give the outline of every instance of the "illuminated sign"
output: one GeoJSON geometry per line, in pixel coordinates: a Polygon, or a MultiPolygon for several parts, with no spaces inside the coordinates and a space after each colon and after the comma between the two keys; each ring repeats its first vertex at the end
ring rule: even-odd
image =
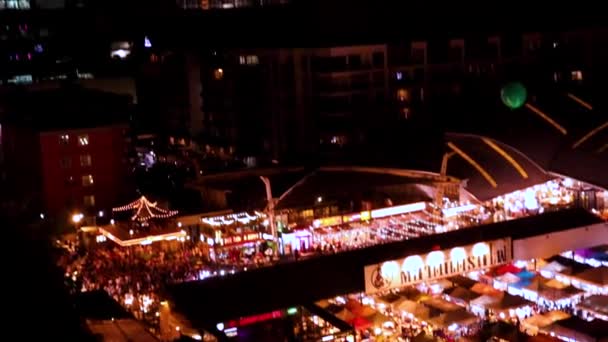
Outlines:
{"type": "Polygon", "coordinates": [[[462,247],[456,247],[449,250],[437,250],[424,255],[412,255],[402,259],[384,262],[380,264],[371,265],[364,267],[365,289],[368,294],[400,287],[477,270],[506,263],[512,261],[510,238],[487,242],[482,242],[462,247]]]}
{"type": "Polygon", "coordinates": [[[324,227],[334,226],[339,225],[343,223],[342,218],[342,216],[336,216],[332,217],[329,217],[317,219],[313,221],[313,225],[315,228],[324,227]]]}
{"type": "Polygon", "coordinates": [[[244,234],[225,237],[223,240],[223,244],[226,245],[243,243],[252,242],[256,241],[260,239],[260,234],[258,233],[247,233],[249,234],[244,234]]]}
{"type": "Polygon", "coordinates": [[[415,203],[397,206],[380,209],[372,210],[371,213],[371,217],[375,219],[375,218],[379,218],[407,213],[424,210],[426,207],[426,202],[418,202],[415,203]]]}
{"type": "Polygon", "coordinates": [[[360,213],[360,217],[361,221],[367,221],[371,219],[371,212],[369,211],[364,211],[360,213]]]}
{"type": "Polygon", "coordinates": [[[426,202],[418,202],[415,203],[378,209],[370,211],[365,211],[358,213],[315,219],[313,222],[313,227],[316,228],[327,227],[339,225],[345,223],[349,223],[361,221],[367,221],[373,218],[379,218],[407,213],[424,210],[426,207],[426,202]]]}
{"type": "Polygon", "coordinates": [[[358,214],[344,215],[342,218],[343,222],[345,223],[356,222],[361,220],[361,214],[357,213],[358,214]]]}

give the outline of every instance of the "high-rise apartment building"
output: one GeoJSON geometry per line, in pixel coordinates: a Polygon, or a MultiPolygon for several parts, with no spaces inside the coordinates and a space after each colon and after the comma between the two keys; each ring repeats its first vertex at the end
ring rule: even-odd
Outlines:
{"type": "Polygon", "coordinates": [[[189,67],[189,86],[192,97],[201,94],[200,112],[192,107],[191,129],[199,127],[209,141],[226,144],[247,155],[265,155],[277,159],[285,157],[292,150],[301,155],[310,155],[319,152],[333,153],[351,145],[363,142],[367,131],[366,118],[370,111],[375,111],[374,118],[383,121],[386,110],[377,108],[382,107],[388,94],[388,71],[386,49],[384,45],[333,48],[305,49],[268,49],[211,51],[197,63],[191,63],[189,67]]]}
{"type": "Polygon", "coordinates": [[[336,47],[308,48],[211,49],[200,54],[191,52],[184,60],[188,97],[176,123],[206,144],[217,144],[235,149],[237,154],[261,156],[283,160],[287,157],[304,156],[322,156],[334,160],[369,143],[370,137],[382,135],[378,127],[390,127],[394,124],[414,127],[422,121],[434,120],[449,128],[475,130],[476,116],[483,116],[485,111],[498,103],[500,88],[508,81],[523,81],[532,93],[544,88],[580,89],[586,84],[606,79],[606,71],[599,62],[601,37],[596,30],[559,33],[480,34],[439,39],[413,40],[387,44],[336,47]]]}

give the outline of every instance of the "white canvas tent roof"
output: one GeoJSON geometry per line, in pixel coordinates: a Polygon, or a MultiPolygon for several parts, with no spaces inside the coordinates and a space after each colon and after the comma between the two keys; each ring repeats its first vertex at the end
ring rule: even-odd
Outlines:
{"type": "Polygon", "coordinates": [[[545,265],[541,268],[541,271],[547,271],[552,272],[559,273],[569,268],[555,261],[553,261],[545,265]]]}
{"type": "Polygon", "coordinates": [[[508,272],[497,278],[497,280],[498,280],[505,283],[510,284],[516,283],[520,281],[520,278],[515,275],[511,273],[508,272]]]}
{"type": "Polygon", "coordinates": [[[595,284],[599,286],[608,286],[608,267],[601,266],[603,267],[591,268],[575,275],[575,278],[591,283],[595,284]]]}

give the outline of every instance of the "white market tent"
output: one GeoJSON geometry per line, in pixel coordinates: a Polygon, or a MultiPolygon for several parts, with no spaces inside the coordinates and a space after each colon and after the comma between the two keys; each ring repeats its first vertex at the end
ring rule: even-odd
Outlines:
{"type": "Polygon", "coordinates": [[[608,294],[608,267],[603,266],[595,268],[591,268],[587,270],[577,274],[573,276],[572,281],[572,285],[583,290],[590,292],[593,294],[608,294]]]}

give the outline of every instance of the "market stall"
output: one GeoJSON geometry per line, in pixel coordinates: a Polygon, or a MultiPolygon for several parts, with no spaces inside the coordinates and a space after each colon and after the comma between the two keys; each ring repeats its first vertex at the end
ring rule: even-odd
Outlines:
{"type": "Polygon", "coordinates": [[[583,318],[590,319],[600,319],[608,322],[608,296],[602,295],[594,295],[585,299],[575,307],[580,313],[583,318]]]}
{"type": "Polygon", "coordinates": [[[592,268],[582,272],[574,275],[571,279],[572,285],[589,293],[593,294],[597,294],[608,295],[608,267],[602,266],[596,268],[592,268]]]}
{"type": "Polygon", "coordinates": [[[298,230],[288,233],[284,233],[281,235],[281,239],[283,251],[283,254],[289,255],[294,253],[296,250],[302,253],[306,253],[313,250],[313,240],[312,233],[308,230],[298,230]]]}
{"type": "Polygon", "coordinates": [[[542,308],[552,310],[566,308],[578,303],[583,296],[584,292],[567,284],[561,282],[555,279],[549,279],[539,276],[534,276],[531,278],[523,278],[518,282],[508,286],[508,293],[519,296],[536,303],[542,308]]]}
{"type": "Polygon", "coordinates": [[[559,320],[568,319],[570,315],[562,311],[553,311],[543,314],[538,314],[525,319],[521,321],[520,329],[527,334],[532,336],[536,336],[540,331],[554,323],[559,320]]]}
{"type": "Polygon", "coordinates": [[[465,334],[469,334],[478,328],[477,326],[480,321],[479,317],[472,314],[463,309],[446,312],[430,319],[429,323],[438,329],[441,329],[445,331],[449,334],[455,337],[459,337],[465,334]]]}
{"type": "Polygon", "coordinates": [[[557,337],[562,340],[581,342],[597,342],[606,341],[608,338],[608,321],[596,320],[590,321],[584,320],[578,317],[569,317],[571,318],[557,321],[551,325],[543,329],[542,330],[551,335],[557,337]]]}
{"type": "Polygon", "coordinates": [[[471,301],[471,311],[475,314],[482,317],[487,314],[502,319],[512,319],[517,318],[522,319],[531,315],[533,312],[534,303],[531,302],[521,297],[512,295],[504,292],[502,296],[493,296],[485,295],[471,301]]]}
{"type": "Polygon", "coordinates": [[[460,305],[467,307],[471,301],[481,296],[480,294],[459,286],[448,290],[445,293],[448,299],[460,305]]]}
{"type": "Polygon", "coordinates": [[[470,290],[473,292],[479,294],[483,296],[498,297],[502,296],[502,292],[489,285],[482,283],[477,282],[470,290]]]}

